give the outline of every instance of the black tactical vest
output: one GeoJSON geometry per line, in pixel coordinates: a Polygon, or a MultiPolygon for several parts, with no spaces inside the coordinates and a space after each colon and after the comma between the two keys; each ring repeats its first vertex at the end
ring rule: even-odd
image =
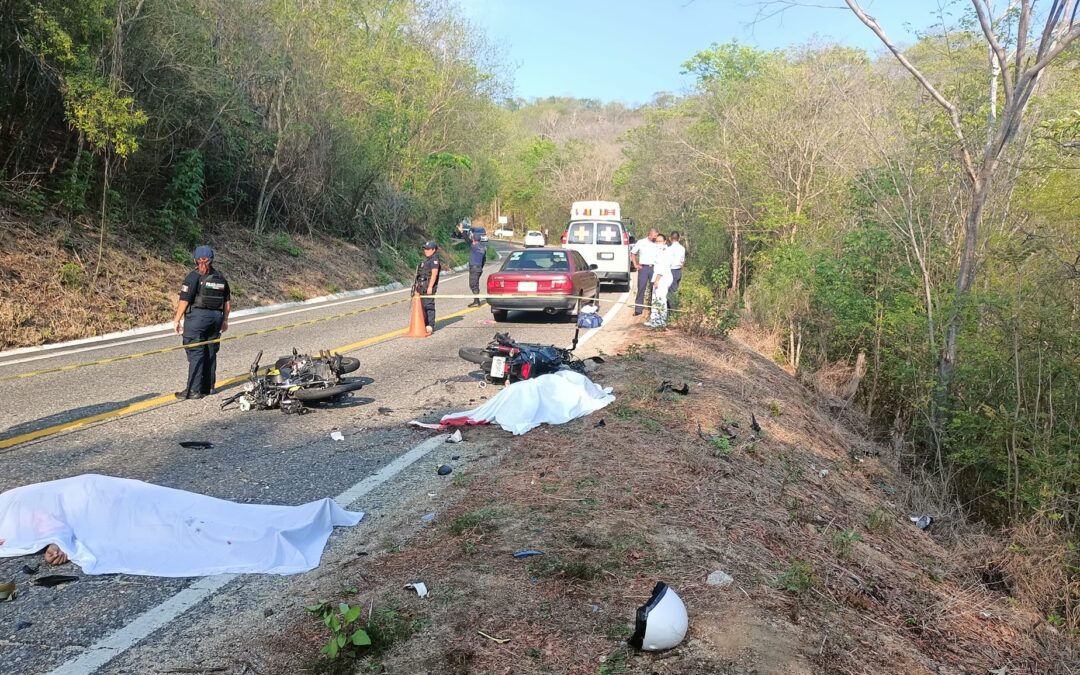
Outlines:
{"type": "Polygon", "coordinates": [[[226,281],[224,276],[216,270],[211,270],[208,274],[200,276],[195,297],[191,304],[193,308],[216,310],[223,310],[226,299],[226,281]]]}

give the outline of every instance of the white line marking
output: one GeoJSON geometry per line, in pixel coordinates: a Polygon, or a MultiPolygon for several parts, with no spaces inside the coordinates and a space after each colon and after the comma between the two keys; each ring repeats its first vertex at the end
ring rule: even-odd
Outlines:
{"type": "Polygon", "coordinates": [[[578,346],[582,345],[592,337],[618,313],[623,307],[629,298],[630,292],[625,292],[617,299],[615,303],[603,317],[601,327],[591,329],[583,336],[578,340],[578,346]]]}
{"type": "MultiPolygon", "coordinates": [[[[198,578],[190,585],[159,604],[145,611],[128,624],[99,639],[82,654],[69,660],[52,671],[49,675],[88,675],[122,654],[155,631],[163,627],[200,602],[215,594],[239,575],[224,574],[198,578]]],[[[345,508],[372,491],[436,448],[442,446],[446,441],[447,434],[441,434],[425,441],[334,498],[335,502],[345,508]]]]}

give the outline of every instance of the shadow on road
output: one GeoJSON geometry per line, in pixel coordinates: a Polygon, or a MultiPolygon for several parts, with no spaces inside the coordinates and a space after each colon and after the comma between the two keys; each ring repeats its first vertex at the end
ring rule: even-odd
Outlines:
{"type": "Polygon", "coordinates": [[[113,401],[75,408],[64,411],[34,420],[20,423],[0,432],[0,440],[2,440],[44,428],[103,413],[114,411],[139,402],[159,396],[159,393],[147,393],[122,401],[113,401]]]}

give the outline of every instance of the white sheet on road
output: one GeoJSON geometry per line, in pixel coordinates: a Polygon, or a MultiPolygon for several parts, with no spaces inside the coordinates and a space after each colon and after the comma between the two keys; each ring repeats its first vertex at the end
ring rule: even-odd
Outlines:
{"type": "Polygon", "coordinates": [[[345,511],[329,498],[297,506],[242,504],[138,481],[93,474],[79,476],[15,488],[0,495],[0,558],[34,553],[54,543],[88,574],[121,573],[170,577],[202,576],[229,573],[294,574],[317,567],[333,526],[356,525],[364,513],[345,511]]]}
{"type": "Polygon", "coordinates": [[[561,424],[603,408],[615,400],[610,388],[602,388],[583,375],[569,370],[561,371],[514,383],[506,387],[483,405],[472,410],[443,416],[442,425],[455,426],[494,423],[516,435],[523,434],[542,424],[561,424]]]}

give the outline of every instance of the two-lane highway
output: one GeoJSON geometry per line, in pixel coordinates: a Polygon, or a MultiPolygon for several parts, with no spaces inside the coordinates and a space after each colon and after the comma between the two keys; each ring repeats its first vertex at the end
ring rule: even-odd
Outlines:
{"type": "MultiPolygon", "coordinates": [[[[375,380],[345,404],[318,408],[303,417],[268,411],[218,410],[222,394],[195,401],[175,401],[167,398],[184,380],[187,364],[182,350],[0,383],[0,439],[7,438],[9,446],[0,448],[0,490],[89,472],[132,478],[238,501],[293,504],[342,493],[430,436],[407,427],[408,420],[476,406],[496,391],[469,374],[474,368],[456,356],[459,346],[487,344],[496,330],[508,330],[519,339],[568,345],[574,333],[574,324],[555,316],[515,314],[508,323],[495,325],[487,308],[467,308],[468,299],[438,299],[439,328],[432,337],[417,339],[401,337],[410,315],[407,289],[304,310],[264,315],[232,323],[229,333],[241,333],[352,311],[346,316],[223,343],[219,357],[218,380],[245,374],[256,352],[262,350],[267,361],[291,350],[345,349],[362,360],[358,374],[375,380]],[[188,440],[210,441],[210,450],[188,450],[178,444],[188,440]],[[142,402],[146,408],[119,415],[121,408],[142,402]],[[39,439],[16,442],[42,430],[51,432],[39,439]],[[344,433],[344,442],[329,439],[333,430],[344,433]],[[96,414],[99,420],[79,426],[80,421],[96,414]]],[[[20,582],[20,597],[0,610],[0,645],[5,666],[26,673],[45,672],[85,653],[96,642],[194,582],[122,575],[86,578],[62,591],[31,587],[19,569],[27,559],[0,559],[0,579],[20,582]]],[[[179,343],[179,337],[167,335],[85,351],[61,350],[41,359],[12,363],[33,353],[0,360],[0,376],[149,351],[179,343]]],[[[454,274],[439,285],[441,295],[468,295],[466,277],[454,274]]],[[[603,299],[614,302],[620,294],[604,293],[603,299]]],[[[67,564],[61,572],[80,574],[67,564]]]]}

